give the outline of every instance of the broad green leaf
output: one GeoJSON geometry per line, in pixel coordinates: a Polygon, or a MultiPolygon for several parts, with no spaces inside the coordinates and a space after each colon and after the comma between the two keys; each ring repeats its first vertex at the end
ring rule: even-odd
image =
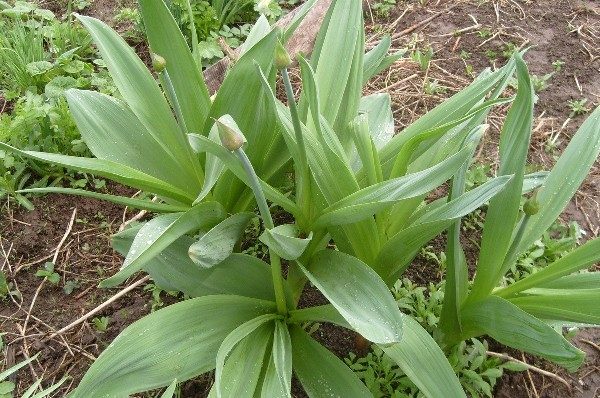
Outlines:
{"type": "Polygon", "coordinates": [[[387,144],[394,134],[394,120],[391,108],[391,99],[388,93],[381,93],[377,94],[373,94],[362,98],[359,107],[359,112],[367,114],[369,122],[369,127],[375,146],[378,150],[387,144]]]}
{"type": "Polygon", "coordinates": [[[216,358],[215,379],[215,391],[217,397],[228,397],[253,398],[264,360],[266,347],[273,333],[273,327],[272,322],[280,316],[276,314],[264,314],[243,323],[226,336],[218,350],[216,358]],[[235,371],[226,372],[228,378],[223,378],[227,356],[235,371]],[[235,348],[241,348],[237,353],[233,352],[235,348]],[[272,323],[267,327],[263,328],[267,323],[272,323]],[[253,368],[249,372],[247,367],[253,368]]]}
{"type": "Polygon", "coordinates": [[[201,132],[211,105],[208,91],[200,70],[196,64],[186,42],[176,22],[163,1],[155,0],[140,0],[140,9],[146,34],[152,52],[159,54],[166,60],[166,69],[173,85],[188,132],[201,132]]]}
{"type": "Polygon", "coordinates": [[[279,256],[287,260],[295,260],[300,257],[312,239],[312,231],[307,238],[298,238],[299,230],[297,226],[293,224],[285,224],[276,227],[270,230],[267,228],[259,238],[261,242],[265,244],[279,256]]]}
{"type": "Polygon", "coordinates": [[[541,284],[535,287],[553,289],[596,289],[600,284],[600,272],[581,272],[583,273],[574,274],[562,277],[553,281],[541,284]]]}
{"type": "MultiPolygon", "coordinates": [[[[143,266],[144,270],[148,272],[158,286],[167,291],[181,291],[188,296],[195,297],[223,294],[251,297],[270,301],[274,300],[274,296],[270,266],[263,261],[255,257],[243,254],[232,254],[217,267],[209,269],[201,269],[194,264],[187,254],[187,250],[194,241],[192,237],[182,236],[143,266]]],[[[112,237],[113,248],[123,255],[127,255],[134,239],[141,226],[137,226],[126,230],[112,237]]]]}
{"type": "Polygon", "coordinates": [[[347,254],[331,250],[321,250],[312,257],[309,271],[301,265],[299,265],[307,277],[323,294],[356,331],[372,342],[386,344],[400,341],[402,336],[402,317],[396,303],[386,285],[374,271],[358,259],[347,254]]]}
{"type": "Polygon", "coordinates": [[[369,79],[378,74],[384,71],[393,65],[397,61],[403,58],[406,53],[407,53],[408,49],[400,49],[400,50],[392,54],[385,56],[378,65],[377,64],[374,68],[364,72],[363,80],[363,84],[366,84],[369,79]]]}
{"type": "Polygon", "coordinates": [[[0,142],[0,148],[4,149],[10,152],[32,159],[61,166],[83,172],[92,174],[98,177],[104,177],[120,183],[129,186],[161,195],[178,201],[182,203],[191,204],[193,198],[186,192],[182,191],[174,186],[142,172],[121,164],[106,160],[71,156],[49,153],[30,151],[23,151],[10,146],[4,143],[0,142]]]}
{"type": "Polygon", "coordinates": [[[315,74],[310,64],[302,56],[298,56],[298,60],[301,67],[301,71],[303,94],[308,104],[309,112],[306,125],[313,131],[319,141],[324,144],[324,151],[330,161],[334,160],[340,162],[345,160],[345,154],[341,139],[333,129],[325,127],[330,124],[322,115],[322,107],[317,83],[315,74]]]}
{"type": "Polygon", "coordinates": [[[505,190],[490,201],[487,211],[476,275],[472,290],[467,300],[480,300],[489,294],[498,282],[502,274],[502,268],[506,255],[510,256],[510,250],[513,231],[519,212],[523,183],[523,179],[531,135],[533,119],[534,93],[528,70],[524,62],[520,56],[516,56],[518,87],[517,97],[513,103],[505,121],[500,137],[500,166],[497,175],[505,175],[514,174],[513,178],[505,190]]]}
{"type": "Polygon", "coordinates": [[[374,76],[388,67],[403,56],[406,50],[398,52],[392,55],[388,56],[388,52],[391,46],[391,38],[389,35],[385,35],[375,47],[365,54],[364,59],[364,70],[362,79],[364,84],[374,76]]]}
{"type": "Polygon", "coordinates": [[[214,369],[216,356],[220,345],[228,334],[240,325],[258,316],[270,313],[276,309],[274,303],[260,300],[235,296],[206,296],[177,303],[148,315],[129,326],[110,344],[92,365],[77,388],[72,394],[71,398],[88,398],[92,396],[112,396],[120,397],[169,385],[174,379],[186,380],[214,369]]]}
{"type": "Polygon", "coordinates": [[[317,0],[309,0],[304,3],[302,7],[297,13],[294,17],[291,22],[286,29],[283,34],[283,39],[284,43],[287,43],[303,20],[313,7],[317,0]]]}
{"type": "Polygon", "coordinates": [[[164,392],[161,396],[161,398],[173,398],[174,396],[175,390],[177,386],[177,379],[175,379],[171,384],[164,392]]]}
{"type": "Polygon", "coordinates": [[[443,397],[466,397],[461,385],[444,353],[426,330],[410,316],[403,316],[404,332],[402,342],[380,347],[388,356],[398,364],[402,370],[419,389],[424,396],[432,398],[443,397]]]}
{"type": "MultiPolygon", "coordinates": [[[[523,189],[522,193],[525,194],[529,192],[542,186],[546,178],[547,172],[538,172],[525,175],[523,189]]],[[[426,213],[443,205],[448,202],[448,196],[444,196],[433,201],[416,209],[411,216],[408,222],[410,225],[421,216],[426,213]]]]}
{"type": "Polygon", "coordinates": [[[541,172],[538,172],[525,175],[523,183],[523,189],[522,193],[524,194],[534,190],[545,184],[544,183],[549,173],[544,171],[541,172]]]}
{"type": "Polygon", "coordinates": [[[78,189],[55,187],[47,187],[45,188],[35,188],[20,190],[16,193],[56,193],[86,197],[107,201],[132,208],[139,209],[160,213],[182,212],[188,210],[190,206],[178,205],[173,205],[164,203],[160,203],[139,199],[112,195],[78,189]]]}
{"type": "Polygon", "coordinates": [[[312,398],[371,398],[372,394],[351,370],[337,357],[311,338],[303,329],[297,326],[291,326],[290,331],[292,346],[292,355],[294,372],[308,395],[312,398]]]}
{"type": "Polygon", "coordinates": [[[567,205],[581,184],[600,153],[600,107],[598,107],[582,125],[569,144],[546,179],[543,186],[537,194],[537,199],[540,204],[540,211],[530,218],[523,234],[523,238],[519,243],[516,253],[521,253],[533,244],[555,221],[567,205]]]}
{"type": "MultiPolygon", "coordinates": [[[[221,389],[223,397],[246,397],[250,398],[258,395],[261,390],[261,383],[269,359],[270,349],[270,345],[273,334],[273,324],[264,324],[236,345],[228,356],[222,374],[222,378],[221,389]]],[[[217,396],[216,390],[216,385],[213,385],[214,397],[217,396]]]]}
{"type": "MultiPolygon", "coordinates": [[[[169,105],[154,78],[132,48],[113,30],[109,26],[97,19],[80,15],[76,15],[90,33],[104,60],[116,86],[125,101],[131,110],[152,136],[172,152],[181,163],[181,172],[190,178],[189,184],[199,192],[202,181],[203,173],[199,163],[193,155],[183,131],[177,123],[169,105]]],[[[197,108],[193,112],[200,112],[197,108]]]]}
{"type": "Polygon", "coordinates": [[[470,148],[465,148],[445,161],[426,170],[390,180],[365,188],[339,201],[325,209],[323,214],[315,223],[315,228],[333,225],[338,225],[355,222],[371,216],[398,201],[425,194],[448,180],[466,160],[470,152],[470,148]]]}
{"type": "Polygon", "coordinates": [[[261,389],[260,398],[291,398],[290,391],[282,384],[276,369],[273,357],[273,353],[271,353],[265,372],[261,389]]]}
{"type": "Polygon", "coordinates": [[[272,358],[275,366],[274,366],[281,385],[283,386],[287,396],[291,396],[292,362],[292,347],[291,338],[286,324],[281,321],[275,321],[275,330],[273,338],[272,358]]]}
{"type": "MultiPolygon", "coordinates": [[[[458,216],[447,230],[446,259],[446,279],[444,287],[444,299],[441,313],[438,328],[442,335],[455,333],[459,334],[462,329],[461,322],[461,306],[468,293],[468,266],[460,239],[461,235],[461,220],[458,216]]],[[[465,195],[467,176],[470,164],[466,162],[452,180],[449,197],[453,201],[465,195]]],[[[431,211],[434,212],[439,211],[438,208],[431,211]]]]}
{"type": "Polygon", "coordinates": [[[261,14],[261,15],[251,29],[246,39],[243,44],[239,48],[239,55],[242,55],[256,44],[266,36],[272,29],[267,18],[261,14]]]}
{"type": "MultiPolygon", "coordinates": [[[[204,200],[210,193],[225,169],[225,164],[219,157],[214,155],[211,153],[206,153],[204,165],[205,171],[205,176],[202,189],[195,200],[193,204],[197,204],[204,200]]],[[[216,122],[210,130],[208,137],[211,140],[217,145],[222,146],[216,122]]],[[[199,137],[196,135],[188,135],[188,141],[190,141],[190,136],[194,136],[199,137]]],[[[192,149],[196,152],[196,147],[195,149],[192,144],[192,149]]],[[[202,136],[203,140],[207,138],[202,136]]]]}
{"type": "Polygon", "coordinates": [[[223,221],[204,234],[200,236],[198,240],[189,247],[188,254],[194,263],[202,268],[211,268],[219,264],[232,254],[234,247],[241,237],[251,219],[255,217],[255,213],[236,213],[223,221]]]}
{"type": "Polygon", "coordinates": [[[367,186],[377,184],[383,182],[383,177],[376,147],[369,131],[369,126],[368,117],[365,115],[359,115],[354,121],[350,123],[349,128],[352,133],[352,136],[360,165],[366,171],[367,177],[367,186]]]}
{"type": "Polygon", "coordinates": [[[180,237],[189,232],[210,228],[224,218],[224,212],[221,205],[216,202],[207,202],[198,205],[183,213],[176,213],[159,215],[144,225],[139,231],[135,238],[119,272],[111,277],[101,282],[100,287],[113,287],[121,283],[138,271],[150,260],[155,257],[180,237]]]}
{"type": "Polygon", "coordinates": [[[352,326],[345,320],[334,306],[330,304],[325,304],[327,305],[315,306],[293,310],[291,310],[289,314],[288,323],[295,324],[301,324],[305,322],[328,322],[348,329],[352,329],[352,326]]]}
{"type": "Polygon", "coordinates": [[[593,289],[572,290],[566,289],[531,289],[524,292],[518,296],[509,299],[510,302],[525,311],[541,319],[554,320],[561,320],[580,323],[592,324],[596,325],[600,324],[600,287],[593,289]]]}
{"type": "MultiPolygon", "coordinates": [[[[316,184],[327,202],[333,203],[354,192],[360,188],[348,163],[342,158],[346,155],[342,151],[339,155],[335,149],[337,137],[334,133],[330,135],[332,145],[328,144],[326,140],[319,141],[314,132],[301,125],[302,131],[312,173],[316,184]]],[[[364,236],[377,236],[377,227],[372,219],[349,226],[345,226],[342,232],[335,237],[336,243],[345,250],[368,262],[375,258],[378,243],[376,239],[365,240],[359,237],[364,236]]],[[[276,110],[286,142],[295,143],[288,147],[293,148],[296,143],[293,125],[289,110],[278,101],[270,88],[265,88],[276,110]]],[[[317,210],[325,204],[320,202],[316,202],[317,210]]]]}
{"type": "Polygon", "coordinates": [[[504,288],[494,292],[498,296],[506,298],[528,289],[538,287],[588,267],[600,261],[600,238],[596,238],[573,250],[563,257],[540,270],[504,288]]]}
{"type": "Polygon", "coordinates": [[[362,24],[362,2],[355,0],[334,0],[331,5],[318,34],[312,54],[311,63],[315,71],[316,82],[319,89],[319,99],[322,106],[322,114],[331,125],[336,121],[348,82],[351,81],[352,62],[357,47],[363,45],[356,42],[361,38],[362,24]],[[332,65],[337,65],[333,69],[332,65]]]}
{"type": "Polygon", "coordinates": [[[462,323],[465,333],[472,336],[486,334],[503,344],[547,359],[571,371],[576,370],[584,360],[584,353],[569,343],[566,339],[547,324],[534,317],[506,300],[495,296],[490,296],[481,301],[469,303],[462,308],[462,323]]]}
{"type": "Polygon", "coordinates": [[[362,12],[359,12],[359,25],[355,28],[351,26],[345,29],[355,29],[358,34],[354,48],[354,53],[351,62],[351,67],[348,79],[345,85],[342,100],[339,107],[335,123],[331,123],[347,152],[351,148],[352,138],[347,131],[347,126],[357,115],[360,101],[362,96],[363,82],[364,55],[365,49],[365,34],[363,17],[362,12]]]}
{"type": "Polygon", "coordinates": [[[283,321],[277,320],[275,323],[275,328],[273,336],[273,343],[271,353],[263,380],[260,397],[263,398],[291,398],[292,360],[292,349],[291,340],[287,326],[283,321]]]}
{"type": "Polygon", "coordinates": [[[78,90],[69,90],[66,94],[69,106],[84,141],[95,157],[125,165],[175,185],[190,195],[194,195],[197,191],[198,186],[196,182],[190,183],[189,178],[195,177],[184,169],[182,173],[183,165],[171,148],[152,135],[140,122],[135,115],[124,102],[97,92],[78,90]],[[156,163],[157,158],[162,160],[156,163]]]}

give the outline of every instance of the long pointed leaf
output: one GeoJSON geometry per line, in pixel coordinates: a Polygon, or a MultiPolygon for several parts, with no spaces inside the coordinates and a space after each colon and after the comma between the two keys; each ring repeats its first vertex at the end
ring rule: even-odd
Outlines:
{"type": "MultiPolygon", "coordinates": [[[[167,291],[182,291],[186,296],[195,297],[224,294],[250,297],[273,301],[274,295],[270,266],[258,258],[243,254],[233,254],[216,267],[209,269],[201,269],[193,263],[187,254],[187,250],[194,242],[193,238],[183,235],[147,263],[143,267],[157,285],[167,291]]],[[[124,256],[126,256],[137,233],[142,226],[127,229],[112,237],[112,245],[114,249],[124,256]]]]}
{"type": "Polygon", "coordinates": [[[67,91],[65,95],[68,101],[70,109],[86,144],[95,157],[126,165],[162,180],[167,181],[193,195],[195,191],[190,189],[189,175],[181,172],[181,161],[168,145],[149,132],[124,102],[100,93],[89,91],[72,89],[67,91]],[[161,158],[161,162],[156,162],[157,158],[161,158]]]}
{"type": "Polygon", "coordinates": [[[566,276],[575,272],[586,268],[600,261],[600,238],[596,238],[575,249],[563,257],[547,266],[539,271],[532,274],[504,288],[494,292],[494,294],[504,298],[509,297],[519,292],[551,282],[561,277],[566,276]]]}
{"type": "Polygon", "coordinates": [[[185,40],[177,24],[163,1],[155,0],[140,0],[140,9],[144,23],[145,31],[152,51],[163,57],[166,61],[166,69],[170,77],[188,130],[197,132],[201,131],[208,115],[211,104],[208,91],[200,70],[196,64],[185,40]]]}
{"type": "Polygon", "coordinates": [[[207,202],[196,206],[184,213],[175,213],[158,216],[144,225],[137,234],[126,257],[123,265],[118,273],[100,283],[100,287],[112,287],[121,283],[140,269],[150,260],[160,253],[181,236],[192,231],[209,228],[224,218],[224,212],[221,206],[216,202],[207,202]]]}
{"type": "MultiPolygon", "coordinates": [[[[254,388],[256,384],[249,386],[247,380],[243,383],[232,382],[227,381],[223,382],[223,372],[227,357],[234,349],[238,344],[254,335],[254,331],[259,332],[259,328],[269,322],[271,322],[278,318],[278,314],[265,314],[259,316],[244,323],[239,326],[226,336],[218,350],[216,358],[215,379],[215,385],[216,397],[221,398],[225,392],[227,397],[232,396],[247,398],[254,396],[254,388]],[[229,387],[229,391],[225,391],[224,385],[229,387]]],[[[262,346],[263,357],[264,359],[264,350],[268,341],[263,338],[264,345],[259,343],[255,344],[249,340],[252,346],[262,346]]],[[[230,375],[235,377],[234,382],[238,377],[242,378],[248,375],[230,375]]],[[[247,361],[252,358],[236,358],[239,361],[247,361]]],[[[253,361],[249,361],[251,365],[255,364],[258,358],[253,358],[253,361]]],[[[273,329],[269,328],[270,335],[273,329]]],[[[231,358],[235,364],[236,361],[231,358]]],[[[263,361],[260,361],[261,366],[263,361]]]]}
{"type": "Polygon", "coordinates": [[[461,151],[447,160],[421,172],[414,173],[365,188],[341,200],[327,208],[324,213],[316,222],[316,226],[337,225],[359,221],[372,215],[401,200],[425,194],[440,185],[451,177],[466,160],[470,151],[468,147],[461,151]]]}
{"type": "Polygon", "coordinates": [[[254,213],[236,213],[223,221],[202,236],[193,244],[189,248],[188,254],[195,264],[203,268],[211,268],[219,264],[232,254],[235,245],[240,239],[247,225],[255,215],[254,213]]]}
{"type": "Polygon", "coordinates": [[[164,147],[169,148],[173,154],[182,163],[180,172],[189,177],[190,190],[199,191],[203,176],[203,172],[197,159],[193,157],[185,136],[177,123],[169,105],[156,82],[144,64],[131,47],[113,30],[109,26],[97,19],[78,14],[78,18],[90,33],[101,54],[118,89],[129,107],[154,138],[162,143],[164,147]]]}
{"type": "Polygon", "coordinates": [[[274,303],[255,299],[233,296],[208,296],[183,301],[152,313],[129,326],[109,345],[92,365],[71,397],[76,398],[86,398],[99,396],[122,397],[136,393],[170,385],[174,379],[186,380],[214,369],[218,349],[225,337],[241,324],[256,317],[273,312],[275,308],[274,303]]]}
{"type": "Polygon", "coordinates": [[[540,205],[540,211],[530,219],[516,252],[521,253],[533,244],[555,221],[567,205],[585,178],[590,169],[600,154],[600,107],[598,107],[582,125],[558,160],[555,166],[546,178],[544,185],[538,192],[537,199],[540,205]]]}
{"type": "Polygon", "coordinates": [[[506,189],[491,201],[487,211],[478,264],[478,268],[473,287],[468,299],[475,301],[484,297],[490,293],[497,283],[502,274],[502,267],[510,247],[513,234],[513,228],[516,223],[519,212],[523,180],[533,121],[534,94],[528,70],[522,58],[517,55],[516,62],[517,66],[518,88],[517,97],[512,105],[502,130],[500,142],[500,168],[497,174],[502,175],[514,174],[514,178],[506,189]]]}
{"type": "Polygon", "coordinates": [[[295,373],[308,395],[312,398],[371,398],[372,394],[350,369],[337,357],[311,338],[304,330],[297,326],[292,326],[290,330],[293,354],[293,368],[295,373]]]}
{"type": "Polygon", "coordinates": [[[194,200],[189,194],[166,182],[124,165],[107,160],[71,156],[49,153],[30,151],[23,151],[10,146],[4,143],[0,142],[0,148],[28,158],[48,163],[56,164],[64,167],[106,178],[133,187],[174,199],[182,203],[190,203],[194,200]]]}
{"type": "Polygon", "coordinates": [[[400,341],[402,334],[402,317],[396,303],[385,284],[377,274],[365,264],[354,257],[340,252],[329,250],[322,250],[313,256],[310,266],[310,271],[300,265],[301,268],[310,281],[325,295],[331,303],[355,330],[371,341],[384,344],[400,341]]]}
{"type": "Polygon", "coordinates": [[[486,334],[503,344],[540,356],[556,363],[572,371],[576,370],[584,360],[584,353],[572,345],[561,335],[556,332],[552,327],[529,314],[504,299],[491,295],[483,300],[467,304],[462,310],[462,323],[466,333],[473,335],[486,334]]]}
{"type": "Polygon", "coordinates": [[[466,397],[460,383],[446,357],[433,338],[412,318],[404,315],[404,336],[401,342],[387,346],[381,346],[385,353],[396,362],[410,379],[426,397],[432,398],[443,397],[466,397]]]}
{"type": "Polygon", "coordinates": [[[163,213],[167,213],[187,211],[190,207],[181,205],[174,205],[162,203],[156,203],[151,201],[100,193],[78,189],[55,187],[48,187],[46,188],[35,188],[20,190],[16,193],[56,193],[70,195],[74,195],[102,200],[137,209],[141,209],[154,212],[163,213]]]}

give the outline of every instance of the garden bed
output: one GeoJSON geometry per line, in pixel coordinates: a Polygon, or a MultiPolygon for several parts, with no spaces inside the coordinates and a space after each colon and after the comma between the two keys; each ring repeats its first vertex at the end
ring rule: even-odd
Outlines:
{"type": "MultiPolygon", "coordinates": [[[[539,100],[536,107],[530,162],[542,169],[550,168],[568,140],[585,119],[585,107],[592,108],[600,101],[600,9],[596,1],[487,1],[452,0],[435,2],[401,1],[387,13],[366,8],[365,19],[368,26],[367,43],[373,45],[383,30],[392,34],[394,48],[415,47],[434,50],[427,69],[410,59],[402,59],[370,82],[366,92],[388,91],[392,96],[394,114],[398,131],[455,92],[463,88],[485,67],[502,65],[514,50],[532,46],[525,56],[531,71],[539,78],[539,100]]],[[[138,214],[105,202],[53,194],[34,199],[35,210],[28,211],[10,202],[4,203],[0,217],[0,257],[22,299],[1,302],[0,329],[8,346],[7,365],[14,364],[14,359],[41,351],[40,357],[16,380],[21,389],[37,376],[56,381],[68,373],[72,378],[56,396],[64,396],[80,379],[92,361],[128,324],[173,299],[148,283],[116,300],[91,319],[66,332],[48,339],[49,335],[96,307],[118,291],[96,289],[98,282],[119,270],[123,258],[111,249],[109,239],[123,223],[138,214]],[[34,273],[54,258],[61,282],[55,285],[43,280],[34,273]],[[73,287],[72,292],[65,292],[64,285],[73,287]]],[[[506,373],[497,385],[494,397],[567,397],[594,398],[600,396],[600,329],[585,329],[575,337],[575,344],[587,353],[586,363],[576,373],[570,374],[545,361],[494,344],[492,351],[505,353],[556,374],[569,382],[569,389],[554,378],[534,372],[506,373]]],[[[600,230],[600,165],[597,161],[581,189],[562,217],[565,222],[575,221],[587,232],[583,239],[597,237],[600,230]]],[[[320,340],[341,358],[353,351],[362,355],[368,348],[351,332],[325,325],[326,333],[316,332],[316,336],[327,336],[320,340]]],[[[416,284],[439,281],[439,266],[422,254],[406,274],[416,284]]],[[[477,159],[493,168],[497,163],[498,130],[496,113],[489,118],[490,128],[477,159]]],[[[117,11],[115,2],[99,1],[83,12],[109,21],[117,11]]],[[[203,379],[186,383],[182,397],[205,397],[211,380],[203,379]]],[[[429,250],[434,254],[444,251],[445,239],[436,239],[429,250]]],[[[134,192],[110,183],[106,190],[132,196],[134,192]]],[[[317,291],[307,297],[310,305],[325,303],[317,291]]],[[[59,13],[60,5],[53,2],[52,9],[59,13]]],[[[296,396],[304,396],[297,387],[296,396]]]]}

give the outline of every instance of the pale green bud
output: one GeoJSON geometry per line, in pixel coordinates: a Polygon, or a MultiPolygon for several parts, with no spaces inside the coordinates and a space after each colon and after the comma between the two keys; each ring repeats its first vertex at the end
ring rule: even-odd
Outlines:
{"type": "Polygon", "coordinates": [[[538,213],[540,209],[540,205],[537,199],[537,193],[538,192],[534,193],[532,197],[527,199],[523,206],[523,210],[526,216],[532,216],[538,213]]]}
{"type": "Polygon", "coordinates": [[[224,147],[231,151],[234,151],[240,148],[246,143],[246,139],[234,120],[229,114],[221,116],[218,120],[215,120],[221,142],[224,147]]]}
{"type": "Polygon", "coordinates": [[[278,41],[275,50],[275,65],[278,70],[283,69],[287,67],[293,63],[288,52],[280,41],[278,41]]]}
{"type": "Polygon", "coordinates": [[[155,53],[152,53],[151,56],[153,69],[158,73],[161,73],[166,67],[166,60],[161,56],[155,53]]]}

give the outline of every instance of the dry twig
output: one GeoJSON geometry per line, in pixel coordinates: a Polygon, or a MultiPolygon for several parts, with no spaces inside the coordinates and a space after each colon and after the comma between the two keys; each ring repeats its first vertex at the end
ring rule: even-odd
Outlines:
{"type": "Polygon", "coordinates": [[[552,378],[560,382],[566,386],[571,391],[571,385],[563,378],[559,376],[554,373],[547,371],[533,365],[531,365],[525,362],[510,356],[506,354],[489,351],[485,351],[487,355],[502,359],[508,361],[515,362],[524,366],[528,369],[534,371],[538,373],[552,378]]]}

